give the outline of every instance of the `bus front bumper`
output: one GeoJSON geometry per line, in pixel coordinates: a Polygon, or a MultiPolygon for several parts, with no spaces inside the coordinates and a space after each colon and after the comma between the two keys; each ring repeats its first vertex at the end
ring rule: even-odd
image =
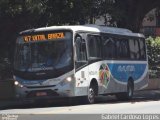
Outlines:
{"type": "Polygon", "coordinates": [[[56,85],[50,86],[33,86],[35,87],[19,85],[15,85],[15,95],[16,99],[46,99],[57,98],[66,97],[70,97],[74,96],[74,86],[72,82],[71,82],[67,84],[61,84],[61,83],[56,85]]]}

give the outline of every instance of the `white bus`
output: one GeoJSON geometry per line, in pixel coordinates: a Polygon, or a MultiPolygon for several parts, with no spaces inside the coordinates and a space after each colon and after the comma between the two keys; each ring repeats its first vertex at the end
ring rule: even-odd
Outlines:
{"type": "Polygon", "coordinates": [[[143,35],[138,33],[134,33],[126,29],[107,27],[92,25],[84,26],[54,26],[28,30],[21,32],[16,42],[16,47],[14,63],[14,81],[16,88],[16,98],[52,98],[84,96],[86,102],[91,103],[95,103],[95,96],[100,95],[107,95],[111,94],[116,96],[121,99],[131,99],[134,91],[141,90],[148,86],[148,65],[146,51],[145,39],[143,35]]]}

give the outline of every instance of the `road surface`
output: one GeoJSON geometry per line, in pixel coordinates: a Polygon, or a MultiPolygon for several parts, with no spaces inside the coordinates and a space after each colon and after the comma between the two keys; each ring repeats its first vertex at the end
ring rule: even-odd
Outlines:
{"type": "Polygon", "coordinates": [[[117,99],[113,96],[109,97],[98,97],[97,99],[97,103],[95,104],[72,104],[72,105],[57,103],[59,104],[53,103],[45,104],[41,104],[41,103],[36,105],[32,104],[22,105],[15,106],[11,108],[9,108],[5,110],[0,110],[0,114],[97,114],[108,113],[106,114],[113,113],[127,113],[131,114],[135,113],[140,113],[149,114],[149,113],[153,114],[158,113],[160,114],[160,91],[156,90],[157,91],[151,91],[139,92],[135,94],[133,100],[129,101],[123,101],[115,100],[117,99]]]}

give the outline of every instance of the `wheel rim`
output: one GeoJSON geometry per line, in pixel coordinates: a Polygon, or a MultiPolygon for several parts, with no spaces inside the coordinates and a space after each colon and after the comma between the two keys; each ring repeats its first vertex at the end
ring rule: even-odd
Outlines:
{"type": "Polygon", "coordinates": [[[90,88],[89,91],[88,99],[90,103],[94,103],[95,94],[93,88],[90,88]]]}

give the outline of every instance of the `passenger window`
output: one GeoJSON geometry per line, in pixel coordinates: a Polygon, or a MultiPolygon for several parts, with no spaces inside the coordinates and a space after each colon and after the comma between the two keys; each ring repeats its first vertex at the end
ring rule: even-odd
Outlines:
{"type": "Polygon", "coordinates": [[[135,50],[134,45],[134,40],[132,39],[129,40],[130,53],[130,57],[133,61],[135,59],[135,55],[134,48],[135,50]]]}
{"type": "Polygon", "coordinates": [[[88,41],[89,55],[90,57],[101,58],[102,54],[101,49],[101,41],[100,36],[96,35],[89,35],[88,37],[88,41]]]}
{"type": "Polygon", "coordinates": [[[141,56],[140,57],[142,60],[146,59],[145,47],[145,43],[144,39],[139,39],[140,47],[140,54],[141,56]]]}
{"type": "Polygon", "coordinates": [[[135,39],[131,39],[129,40],[130,52],[130,58],[134,60],[139,60],[140,58],[140,48],[139,41],[135,39]]]}
{"type": "Polygon", "coordinates": [[[116,41],[117,57],[119,59],[123,59],[124,60],[129,59],[129,50],[128,41],[126,39],[122,38],[118,39],[116,41]]]}
{"type": "Polygon", "coordinates": [[[115,59],[116,57],[116,44],[114,39],[110,37],[104,36],[103,39],[103,49],[104,59],[115,59]]]}
{"type": "Polygon", "coordinates": [[[135,57],[137,60],[140,59],[140,55],[139,42],[140,41],[136,40],[134,41],[135,51],[135,57]]]}

